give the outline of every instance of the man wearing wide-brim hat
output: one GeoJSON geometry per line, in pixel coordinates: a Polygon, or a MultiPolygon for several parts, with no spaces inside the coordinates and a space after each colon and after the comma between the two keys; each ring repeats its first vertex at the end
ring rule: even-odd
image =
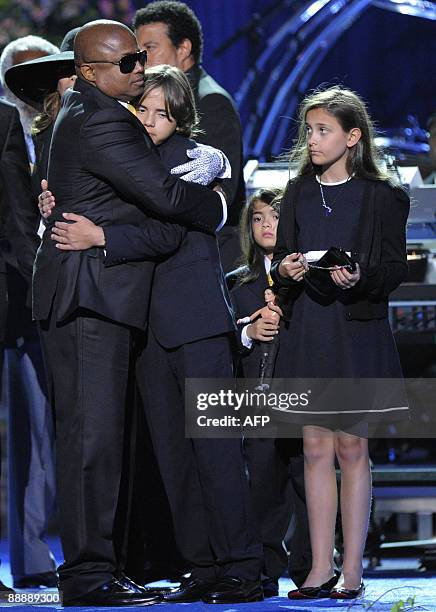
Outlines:
{"type": "Polygon", "coordinates": [[[59,79],[71,77],[75,72],[73,47],[75,35],[80,28],[75,28],[67,33],[62,42],[58,53],[48,55],[11,67],[5,74],[5,81],[7,85],[16,96],[26,103],[39,110],[43,110],[44,99],[47,95],[57,90],[59,79]]]}
{"type": "Polygon", "coordinates": [[[40,192],[40,181],[47,177],[48,158],[53,126],[60,108],[61,98],[66,89],[72,86],[76,77],[75,71],[73,45],[75,36],[80,28],[74,28],[67,33],[61,44],[59,52],[13,66],[5,74],[5,83],[15,95],[24,102],[40,111],[32,126],[32,136],[34,141],[36,158],[32,176],[33,191],[36,197],[40,192]]]}

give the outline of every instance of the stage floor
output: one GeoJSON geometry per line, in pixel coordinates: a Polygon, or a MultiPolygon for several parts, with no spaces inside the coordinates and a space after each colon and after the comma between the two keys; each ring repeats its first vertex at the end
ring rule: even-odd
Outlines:
{"type": "MultiPolygon", "coordinates": [[[[192,612],[208,610],[226,612],[252,611],[259,612],[312,612],[325,612],[334,610],[348,612],[370,611],[377,612],[391,612],[395,603],[401,600],[406,601],[408,597],[415,596],[414,608],[407,605],[402,608],[397,608],[398,612],[407,610],[419,612],[429,611],[436,612],[436,577],[434,573],[418,573],[419,562],[417,558],[398,558],[394,559],[384,559],[380,568],[370,572],[365,576],[366,592],[364,598],[351,602],[325,599],[302,602],[291,602],[287,597],[288,591],[295,587],[289,578],[280,578],[280,596],[256,603],[208,606],[202,603],[180,604],[162,604],[152,609],[170,612],[188,610],[192,612]]],[[[0,544],[0,557],[2,561],[0,568],[0,579],[9,586],[11,581],[7,542],[3,540],[0,544]]],[[[0,603],[1,608],[14,608],[14,612],[21,610],[35,610],[46,611],[60,609],[62,606],[9,604],[0,603]]],[[[51,547],[59,563],[61,559],[61,550],[58,540],[50,540],[51,547]]],[[[67,608],[71,610],[109,610],[113,608],[67,608]]],[[[152,583],[167,586],[167,582],[152,583]]],[[[17,591],[23,594],[27,591],[17,591]]]]}

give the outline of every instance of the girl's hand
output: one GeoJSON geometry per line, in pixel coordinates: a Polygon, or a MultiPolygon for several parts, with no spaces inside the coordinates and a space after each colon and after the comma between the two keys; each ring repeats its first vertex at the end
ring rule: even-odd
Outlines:
{"type": "Polygon", "coordinates": [[[246,333],[248,337],[254,340],[270,342],[278,333],[279,327],[279,319],[277,315],[275,315],[275,318],[271,318],[267,319],[262,317],[257,319],[254,323],[248,325],[246,333]]]}
{"type": "Polygon", "coordinates": [[[279,321],[280,319],[277,313],[272,311],[266,306],[252,314],[250,318],[252,321],[256,318],[255,322],[247,326],[247,336],[252,339],[260,341],[271,341],[278,332],[279,330],[279,321]]]}
{"type": "Polygon", "coordinates": [[[359,282],[360,278],[360,268],[358,264],[356,264],[356,270],[353,272],[349,272],[347,268],[339,267],[333,271],[330,272],[331,277],[335,284],[342,289],[349,289],[355,286],[359,282]]]}
{"type": "Polygon", "coordinates": [[[279,265],[278,271],[281,276],[285,278],[288,277],[295,281],[299,282],[303,280],[305,274],[307,269],[307,265],[303,256],[301,253],[292,253],[284,258],[279,265]]]}

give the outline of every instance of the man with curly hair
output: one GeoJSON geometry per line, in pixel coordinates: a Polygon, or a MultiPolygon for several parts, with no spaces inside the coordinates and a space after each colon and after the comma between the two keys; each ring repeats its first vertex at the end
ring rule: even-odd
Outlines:
{"type": "Polygon", "coordinates": [[[199,129],[203,131],[196,141],[221,149],[227,156],[232,166],[232,178],[223,182],[229,206],[227,223],[219,235],[220,254],[223,268],[226,273],[234,268],[235,261],[240,254],[237,227],[242,204],[245,199],[245,187],[243,177],[242,133],[239,115],[231,95],[213,79],[202,67],[203,37],[201,24],[193,11],[183,2],[163,0],[158,0],[137,11],[133,20],[133,25],[140,49],[147,50],[147,66],[166,64],[175,65],[187,74],[194,92],[195,100],[200,119],[199,129]]]}

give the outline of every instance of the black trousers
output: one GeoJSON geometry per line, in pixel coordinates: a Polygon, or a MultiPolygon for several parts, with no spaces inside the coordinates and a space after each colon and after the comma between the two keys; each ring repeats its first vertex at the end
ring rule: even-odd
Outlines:
{"type": "Polygon", "coordinates": [[[41,325],[42,344],[48,366],[49,390],[55,411],[56,431],[57,477],[61,538],[65,562],[59,568],[60,585],[65,600],[72,599],[91,591],[104,583],[123,569],[125,538],[129,508],[129,474],[130,456],[129,441],[131,436],[133,403],[130,397],[132,382],[132,332],[127,328],[88,312],[82,312],[67,322],[57,325],[54,317],[41,325]]]}
{"type": "Polygon", "coordinates": [[[150,331],[147,346],[138,360],[137,380],[144,402],[152,442],[171,510],[176,542],[182,555],[193,569],[193,575],[202,578],[214,578],[224,575],[256,580],[260,576],[262,557],[260,537],[255,528],[250,503],[241,439],[186,439],[185,434],[184,400],[183,396],[185,377],[223,378],[232,377],[231,353],[228,336],[220,336],[198,341],[172,349],[162,348],[150,331]]]}
{"type": "MultiPolygon", "coordinates": [[[[1,272],[0,273],[0,396],[2,389],[2,377],[3,367],[4,347],[5,329],[7,314],[7,287],[6,274],[1,272]]],[[[0,440],[0,459],[1,457],[1,438],[0,440]]],[[[1,530],[1,522],[0,525],[0,539],[2,535],[1,530]]],[[[0,478],[1,476],[1,460],[0,462],[0,478]]]]}
{"type": "Polygon", "coordinates": [[[244,443],[244,450],[249,476],[251,498],[256,518],[261,534],[264,556],[264,564],[262,569],[263,577],[278,578],[287,570],[288,560],[283,541],[287,532],[292,514],[293,505],[292,484],[289,478],[289,455],[280,448],[281,440],[266,438],[245,438],[244,443]]]}

